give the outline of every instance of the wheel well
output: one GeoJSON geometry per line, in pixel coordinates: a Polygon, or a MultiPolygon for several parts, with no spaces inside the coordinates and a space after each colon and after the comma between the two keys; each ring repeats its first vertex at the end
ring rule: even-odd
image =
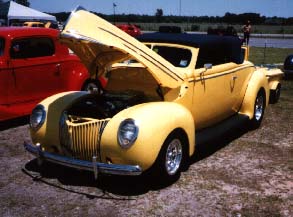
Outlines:
{"type": "Polygon", "coordinates": [[[275,89],[270,89],[269,102],[270,104],[274,104],[278,102],[280,95],[281,87],[281,83],[278,83],[275,89]]]}
{"type": "Polygon", "coordinates": [[[178,129],[174,129],[170,134],[174,134],[172,133],[180,135],[184,141],[184,144],[188,146],[189,145],[188,142],[189,144],[188,139],[186,132],[181,128],[176,128],[178,129]]]}
{"type": "Polygon", "coordinates": [[[263,93],[264,99],[264,103],[265,101],[264,105],[266,108],[266,100],[267,96],[266,98],[266,92],[264,88],[262,86],[258,92],[259,93],[263,93]]]}

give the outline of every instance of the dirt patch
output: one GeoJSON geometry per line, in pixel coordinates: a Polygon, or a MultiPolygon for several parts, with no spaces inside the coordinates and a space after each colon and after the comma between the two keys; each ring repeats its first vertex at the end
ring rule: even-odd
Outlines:
{"type": "Polygon", "coordinates": [[[269,106],[266,111],[265,118],[261,127],[253,131],[248,131],[241,129],[236,129],[229,135],[198,148],[197,154],[192,158],[192,162],[188,170],[182,173],[180,178],[176,182],[160,185],[144,176],[136,177],[102,176],[96,182],[91,173],[73,170],[50,164],[48,164],[40,169],[32,156],[23,150],[23,140],[30,140],[27,123],[22,126],[8,125],[0,131],[0,216],[114,216],[293,216],[293,210],[293,109],[293,81],[284,81],[280,102],[269,106]]]}

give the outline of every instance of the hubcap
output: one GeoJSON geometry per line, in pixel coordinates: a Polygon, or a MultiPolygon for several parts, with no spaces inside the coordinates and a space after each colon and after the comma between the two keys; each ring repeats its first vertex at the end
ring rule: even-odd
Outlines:
{"type": "Polygon", "coordinates": [[[260,120],[263,114],[264,101],[264,97],[261,95],[259,95],[256,100],[255,109],[255,118],[258,122],[260,120]]]}
{"type": "Polygon", "coordinates": [[[174,139],[169,143],[166,154],[166,159],[165,164],[167,172],[169,175],[173,175],[176,173],[180,166],[182,158],[182,145],[180,140],[178,139],[174,139]]]}
{"type": "Polygon", "coordinates": [[[85,88],[86,89],[84,90],[89,92],[94,90],[97,89],[97,85],[93,83],[88,83],[85,88]]]}

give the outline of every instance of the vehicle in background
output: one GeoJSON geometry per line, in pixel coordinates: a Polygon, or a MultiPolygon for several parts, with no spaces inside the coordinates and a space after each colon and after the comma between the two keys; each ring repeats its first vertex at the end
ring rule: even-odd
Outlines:
{"type": "Polygon", "coordinates": [[[59,29],[58,23],[56,22],[49,22],[51,21],[45,22],[29,21],[28,22],[24,22],[23,25],[25,27],[41,27],[48,28],[59,29]]]}
{"type": "Polygon", "coordinates": [[[89,73],[78,57],[70,51],[66,46],[59,43],[58,39],[59,31],[54,29],[46,28],[1,27],[0,30],[0,121],[30,114],[34,106],[41,100],[53,94],[60,92],[74,90],[87,90],[91,88],[99,88],[100,84],[95,78],[91,78],[89,73]]]}
{"type": "Polygon", "coordinates": [[[170,26],[162,25],[164,26],[159,26],[159,32],[162,33],[183,33],[182,28],[178,26],[170,26]]]}
{"type": "Polygon", "coordinates": [[[45,24],[43,22],[29,21],[28,22],[24,22],[23,25],[25,27],[45,27],[45,24]]]}
{"type": "Polygon", "coordinates": [[[293,54],[289,55],[288,55],[285,60],[284,63],[283,67],[285,76],[287,78],[293,78],[293,54]]]}
{"type": "Polygon", "coordinates": [[[132,24],[117,24],[116,26],[125,32],[134,37],[136,37],[142,34],[140,29],[139,26],[132,24]]]}

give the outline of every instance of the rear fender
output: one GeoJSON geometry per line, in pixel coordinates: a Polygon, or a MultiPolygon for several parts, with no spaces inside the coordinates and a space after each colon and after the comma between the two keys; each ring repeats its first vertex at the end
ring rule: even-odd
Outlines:
{"type": "Polygon", "coordinates": [[[62,65],[62,69],[65,81],[64,82],[66,86],[66,90],[79,91],[85,83],[86,81],[90,79],[90,75],[87,70],[82,64],[80,61],[76,60],[77,61],[69,61],[65,63],[62,65]]]}
{"type": "Polygon", "coordinates": [[[280,81],[273,81],[269,82],[269,89],[272,90],[276,90],[278,86],[280,83],[280,81]]]}
{"type": "Polygon", "coordinates": [[[254,106],[256,97],[259,91],[262,89],[265,91],[266,99],[266,106],[268,105],[269,99],[269,87],[268,80],[263,70],[256,70],[253,74],[251,78],[247,87],[245,95],[239,112],[240,114],[244,114],[248,116],[250,120],[251,118],[252,120],[254,113],[254,106]]]}
{"type": "Polygon", "coordinates": [[[187,137],[189,149],[189,155],[194,154],[195,136],[195,127],[193,118],[189,110],[179,104],[170,102],[155,102],[151,103],[142,104],[126,109],[119,113],[111,119],[105,128],[102,136],[101,145],[101,153],[102,161],[107,161],[107,159],[111,159],[112,163],[136,165],[140,165],[145,170],[151,167],[158,155],[165,140],[172,131],[176,129],[180,129],[184,131],[187,137]],[[138,137],[132,146],[128,148],[123,148],[118,144],[117,137],[118,129],[121,122],[128,118],[134,119],[136,124],[139,128],[138,137]]]}
{"type": "Polygon", "coordinates": [[[267,78],[268,78],[269,86],[270,90],[276,90],[278,86],[284,75],[284,74],[280,69],[274,68],[276,69],[265,69],[265,73],[267,78]]]}

